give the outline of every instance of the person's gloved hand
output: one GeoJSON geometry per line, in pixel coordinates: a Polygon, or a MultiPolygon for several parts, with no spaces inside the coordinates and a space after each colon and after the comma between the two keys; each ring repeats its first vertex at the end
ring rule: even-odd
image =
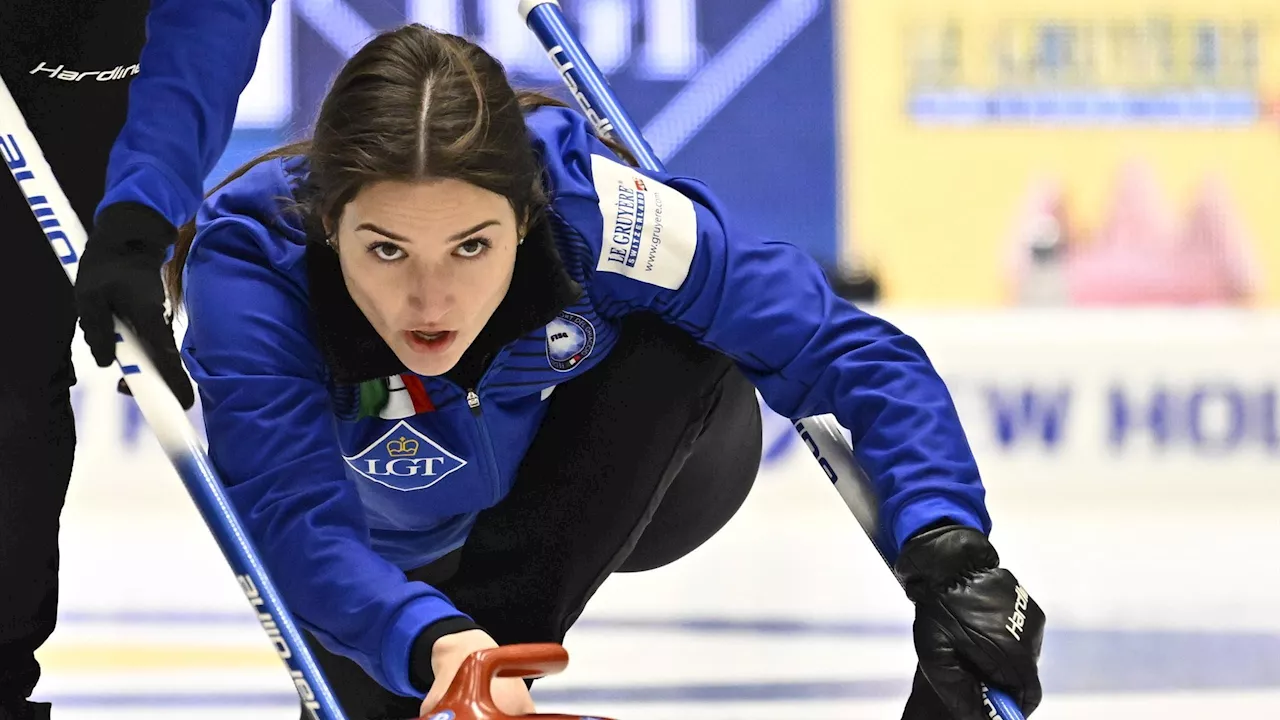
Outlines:
{"type": "Polygon", "coordinates": [[[85,340],[98,366],[107,367],[115,361],[115,336],[113,314],[132,328],[153,363],[184,409],[194,405],[194,391],[183,365],[164,311],[164,292],[161,269],[168,248],[176,239],[177,229],[155,210],[142,204],[123,202],[108,206],[99,212],[82,257],[75,285],[78,309],[85,340]]]}
{"type": "Polygon", "coordinates": [[[958,525],[947,525],[924,529],[905,543],[894,567],[916,609],[914,639],[919,664],[914,685],[904,713],[904,720],[936,720],[948,716],[957,720],[989,720],[980,689],[981,683],[1008,693],[1026,715],[1030,715],[1043,700],[1038,670],[1045,620],[1043,611],[1009,571],[999,567],[999,556],[981,531],[958,525]]]}

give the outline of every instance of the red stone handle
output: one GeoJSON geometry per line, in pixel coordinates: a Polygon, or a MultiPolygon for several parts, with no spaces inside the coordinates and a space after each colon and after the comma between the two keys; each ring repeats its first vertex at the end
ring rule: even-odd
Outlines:
{"type": "Polygon", "coordinates": [[[477,651],[464,660],[450,687],[434,710],[422,720],[512,720],[516,718],[543,720],[610,720],[606,718],[550,714],[514,716],[503,713],[494,703],[491,692],[492,681],[496,678],[534,678],[562,672],[568,663],[568,653],[561,645],[552,643],[505,646],[477,651]]]}

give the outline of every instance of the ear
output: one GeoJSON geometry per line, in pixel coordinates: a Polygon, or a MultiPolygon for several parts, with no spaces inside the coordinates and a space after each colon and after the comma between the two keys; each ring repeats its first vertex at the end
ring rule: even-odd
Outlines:
{"type": "Polygon", "coordinates": [[[325,244],[333,250],[337,251],[337,229],[331,221],[327,218],[323,218],[321,223],[324,234],[325,244]]]}
{"type": "Polygon", "coordinates": [[[517,233],[518,237],[522,238],[526,236],[530,229],[533,210],[527,207],[522,214],[518,214],[517,221],[517,233]]]}

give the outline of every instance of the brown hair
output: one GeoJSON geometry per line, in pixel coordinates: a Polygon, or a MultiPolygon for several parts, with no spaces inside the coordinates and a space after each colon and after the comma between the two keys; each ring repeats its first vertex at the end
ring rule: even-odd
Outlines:
{"type": "MultiPolygon", "coordinates": [[[[345,205],[366,185],[386,180],[458,179],[506,197],[521,222],[533,223],[548,203],[541,170],[527,135],[524,112],[540,106],[568,106],[546,94],[514,91],[500,62],[469,40],[413,24],[379,34],[355,54],[338,73],[321,106],[310,140],[292,143],[264,153],[232,172],[211,194],[266,160],[295,157],[306,158],[309,172],[292,208],[282,203],[282,211],[292,209],[302,212],[310,226],[336,228],[345,205]]],[[[175,308],[182,300],[182,270],[195,235],[194,220],[180,228],[174,254],[165,271],[166,283],[175,308]]],[[[635,159],[614,141],[604,141],[632,165],[635,159]]]]}

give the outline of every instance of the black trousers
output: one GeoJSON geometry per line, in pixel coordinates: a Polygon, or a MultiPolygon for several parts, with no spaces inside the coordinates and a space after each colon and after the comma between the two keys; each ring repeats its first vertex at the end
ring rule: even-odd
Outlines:
{"type": "MultiPolygon", "coordinates": [[[[761,419],[754,388],[728,359],[699,345],[681,331],[646,315],[626,319],[619,343],[605,362],[555,390],[548,414],[520,468],[512,492],[498,505],[482,513],[462,549],[408,575],[433,585],[479,623],[500,644],[561,641],[598,588],[611,573],[641,571],[663,566],[691,552],[724,526],[743,503],[756,477],[761,457],[761,419]]],[[[352,719],[417,718],[420,700],[398,696],[381,687],[354,662],[329,652],[311,637],[309,641],[345,713],[352,719]]]]}
{"type": "MultiPolygon", "coordinates": [[[[76,319],[72,288],[16,184],[6,171],[0,179],[0,304],[7,341],[0,355],[0,716],[20,716],[41,672],[33,654],[54,630],[58,595],[58,523],[71,473],[75,439],[69,391],[74,379],[70,350],[76,319]]],[[[0,72],[81,222],[90,229],[94,209],[103,196],[108,153],[126,117],[128,80],[97,81],[91,76],[76,82],[46,71],[61,66],[65,72],[88,72],[136,64],[143,47],[148,0],[2,0],[0,8],[0,72]]]]}

